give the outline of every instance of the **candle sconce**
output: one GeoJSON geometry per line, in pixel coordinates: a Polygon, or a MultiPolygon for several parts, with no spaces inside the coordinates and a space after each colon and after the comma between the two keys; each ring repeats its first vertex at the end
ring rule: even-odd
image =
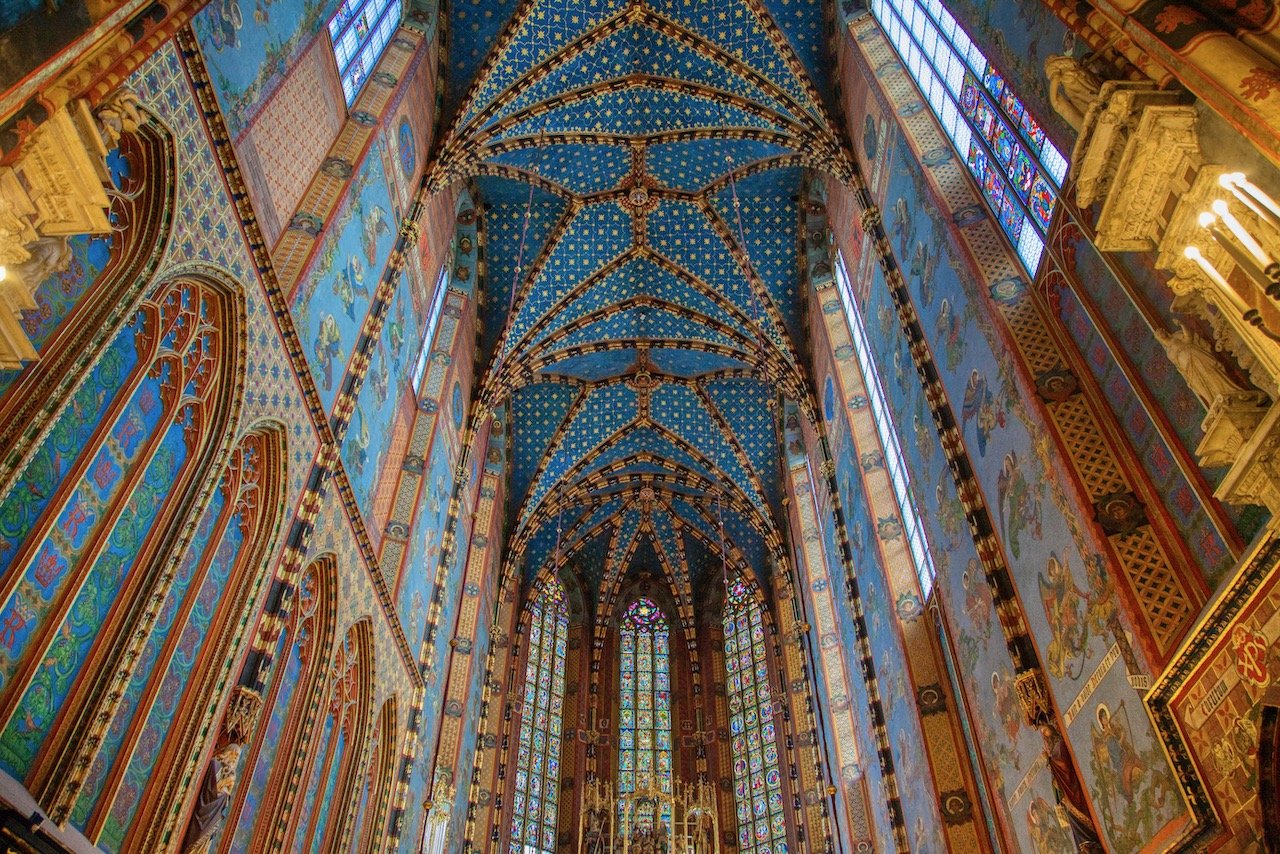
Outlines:
{"type": "MultiPolygon", "coordinates": [[[[1228,193],[1232,204],[1225,198],[1214,199],[1207,210],[1200,213],[1197,222],[1212,243],[1219,247],[1242,274],[1273,301],[1280,303],[1280,205],[1239,171],[1219,175],[1218,185],[1228,193]]],[[[1250,299],[1230,282],[1231,270],[1221,271],[1198,245],[1189,244],[1182,253],[1197,266],[1220,293],[1227,303],[1240,313],[1243,319],[1275,342],[1280,342],[1280,334],[1267,323],[1255,300],[1250,299]]]]}

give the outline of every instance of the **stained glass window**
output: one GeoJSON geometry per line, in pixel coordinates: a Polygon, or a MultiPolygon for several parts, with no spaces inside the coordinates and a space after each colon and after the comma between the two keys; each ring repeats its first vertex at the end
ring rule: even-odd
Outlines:
{"type": "Polygon", "coordinates": [[[728,705],[739,850],[745,854],[784,854],[788,851],[775,726],[765,648],[765,635],[760,610],[743,581],[739,579],[729,589],[723,622],[728,705]]]}
{"type": "Polygon", "coordinates": [[[847,322],[884,455],[886,468],[898,503],[904,532],[917,574],[923,598],[928,598],[937,573],[931,552],[910,487],[910,477],[898,438],[892,415],[874,361],[862,318],[855,301],[843,257],[837,251],[835,277],[844,308],[847,322]]]}
{"type": "Polygon", "coordinates": [[[568,612],[562,585],[555,580],[533,601],[529,633],[529,649],[515,777],[510,844],[510,854],[551,854],[556,851],[564,681],[568,612]]]}
{"type": "MultiPolygon", "coordinates": [[[[664,793],[671,793],[673,763],[668,624],[661,610],[651,599],[641,597],[631,604],[624,613],[620,625],[620,674],[618,788],[620,794],[657,789],[664,793]]],[[[637,816],[635,820],[639,825],[653,821],[653,816],[637,816]]],[[[669,828],[671,816],[665,814],[661,817],[669,828]]]]}
{"type": "Polygon", "coordinates": [[[329,22],[329,31],[347,105],[351,105],[400,22],[402,0],[344,0],[329,22]]]}
{"type": "Polygon", "coordinates": [[[448,290],[450,265],[447,263],[442,266],[438,275],[418,358],[412,376],[412,384],[415,394],[421,394],[421,389],[436,331],[438,327],[444,301],[448,290]]]}
{"type": "Polygon", "coordinates": [[[938,0],[872,0],[870,8],[981,189],[984,197],[1027,270],[1034,276],[1042,257],[1045,239],[1068,163],[1010,87],[938,0]]]}

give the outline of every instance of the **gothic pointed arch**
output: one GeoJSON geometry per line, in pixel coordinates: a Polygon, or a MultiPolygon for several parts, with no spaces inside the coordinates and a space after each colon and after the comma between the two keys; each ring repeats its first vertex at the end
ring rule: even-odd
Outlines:
{"type": "Polygon", "coordinates": [[[369,754],[368,769],[361,784],[359,805],[354,826],[356,832],[354,850],[362,852],[376,850],[378,843],[387,836],[392,793],[395,781],[399,727],[397,698],[393,696],[384,701],[375,724],[369,754]]]}
{"type": "Polygon", "coordinates": [[[77,807],[88,809],[100,791],[86,825],[86,834],[127,850],[149,850],[181,833],[195,805],[204,775],[198,771],[228,742],[241,738],[245,722],[238,717],[253,712],[254,697],[229,684],[235,667],[247,651],[248,629],[263,603],[284,513],[285,439],[283,426],[269,422],[256,425],[241,439],[224,470],[219,486],[197,527],[197,536],[182,563],[146,645],[142,661],[129,684],[131,694],[137,690],[138,704],[113,720],[77,807]],[[213,726],[220,713],[225,718],[221,728],[213,726]]]}
{"type": "Polygon", "coordinates": [[[68,819],[89,764],[78,757],[86,732],[96,734],[122,700],[118,687],[132,676],[140,644],[157,615],[152,601],[164,597],[173,580],[172,569],[191,544],[191,525],[209,499],[212,479],[228,455],[242,403],[239,379],[245,361],[244,300],[241,289],[219,276],[194,273],[157,284],[110,344],[39,443],[0,504],[7,529],[0,557],[4,571],[2,623],[8,627],[0,652],[4,684],[0,694],[0,765],[21,779],[59,822],[68,819]]]}
{"type": "Polygon", "coordinates": [[[336,647],[328,676],[328,692],[322,718],[312,740],[307,743],[298,801],[283,843],[286,850],[331,851],[346,848],[349,844],[357,811],[366,745],[371,735],[374,667],[372,623],[367,617],[348,628],[342,643],[336,647]],[[320,804],[330,805],[328,809],[312,808],[320,804]]]}
{"type": "Polygon", "coordinates": [[[769,852],[787,844],[787,819],[779,757],[779,731],[774,719],[773,681],[766,645],[766,628],[762,615],[762,604],[741,578],[728,583],[723,610],[724,656],[730,746],[737,825],[737,844],[741,852],[769,852]]]}
{"type": "MultiPolygon", "coordinates": [[[[618,615],[618,726],[617,789],[620,795],[650,792],[671,793],[674,762],[673,708],[671,686],[670,621],[655,599],[640,593],[629,600],[618,615]]],[[[651,814],[628,817],[635,824],[655,827],[660,820],[669,824],[672,816],[651,814]]],[[[624,831],[631,825],[624,819],[624,831]]]]}
{"type": "Polygon", "coordinates": [[[555,576],[541,581],[531,590],[526,608],[521,620],[525,642],[524,671],[515,708],[519,718],[519,735],[511,762],[514,772],[511,815],[508,831],[511,854],[529,854],[555,851],[557,846],[562,772],[562,746],[567,735],[564,725],[566,690],[566,667],[570,609],[565,587],[555,576]]]}
{"type": "Polygon", "coordinates": [[[263,709],[244,764],[243,781],[234,794],[223,834],[216,847],[220,852],[277,849],[288,828],[291,812],[298,808],[297,782],[310,755],[321,705],[325,702],[328,675],[333,658],[337,615],[337,557],[324,553],[302,570],[285,625],[274,647],[274,673],[264,698],[263,709]]]}

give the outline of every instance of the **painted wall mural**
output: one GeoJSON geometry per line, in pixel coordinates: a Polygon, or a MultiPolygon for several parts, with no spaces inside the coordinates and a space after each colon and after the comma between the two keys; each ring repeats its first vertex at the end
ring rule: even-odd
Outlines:
{"type": "Polygon", "coordinates": [[[340,0],[251,0],[219,0],[212,0],[193,20],[192,26],[200,43],[228,129],[235,138],[245,131],[264,104],[273,94],[298,58],[318,35],[327,38],[326,23],[338,6],[340,0]]]}
{"type": "MultiPolygon", "coordinates": [[[[385,143],[378,137],[355,172],[345,197],[329,220],[329,226],[293,299],[291,306],[316,384],[326,409],[331,409],[395,240],[397,217],[391,200],[385,165],[385,143]]],[[[353,427],[358,434],[360,426],[353,421],[353,427]]]]}
{"type": "Polygon", "coordinates": [[[374,513],[375,499],[381,479],[389,467],[398,468],[399,460],[388,455],[396,445],[402,453],[404,437],[391,428],[398,422],[399,409],[416,409],[409,386],[409,377],[421,338],[421,311],[414,306],[414,287],[410,276],[402,270],[392,297],[363,383],[342,446],[342,459],[360,508],[371,531],[378,531],[382,528],[374,513]]]}
{"type": "MultiPolygon", "coordinates": [[[[869,511],[859,469],[884,465],[881,461],[849,453],[839,454],[833,445],[833,457],[837,462],[837,478],[868,636],[875,666],[880,699],[885,713],[908,839],[913,851],[945,851],[937,808],[937,796],[924,753],[924,738],[917,715],[915,698],[906,674],[907,662],[896,622],[903,614],[916,619],[921,613],[919,601],[895,603],[887,586],[877,540],[901,539],[902,529],[896,518],[875,518],[869,511]]],[[[840,435],[842,447],[849,449],[848,424],[842,411],[842,398],[837,396],[828,425],[828,435],[840,435]]],[[[833,523],[826,525],[823,533],[831,560],[839,560],[833,523]]],[[[843,619],[841,643],[851,650],[854,642],[852,618],[843,619]]],[[[866,756],[876,756],[874,745],[867,745],[866,756]]],[[[854,674],[854,680],[861,681],[861,674],[854,674]]],[[[881,838],[887,846],[890,836],[881,838]]]]}
{"type": "MultiPolygon", "coordinates": [[[[946,609],[963,695],[980,746],[989,789],[994,792],[997,824],[1006,839],[1024,852],[1050,852],[1062,849],[1044,846],[1068,832],[1051,805],[1055,803],[1050,776],[1043,765],[1041,739],[1026,723],[1013,686],[1013,674],[992,601],[964,515],[917,380],[911,374],[881,373],[893,411],[911,414],[910,425],[898,422],[899,441],[912,475],[916,502],[926,526],[938,573],[933,590],[946,609]]],[[[873,343],[886,342],[879,352],[881,366],[909,359],[879,267],[869,264],[864,280],[854,283],[867,317],[879,317],[873,343]]],[[[1037,501],[1028,498],[1004,503],[1023,507],[1029,530],[1014,527],[1028,545],[1036,541],[1035,524],[1040,518],[1037,501]]],[[[870,519],[855,519],[850,526],[850,539],[856,552],[869,550],[874,529],[870,519]]],[[[997,429],[1007,410],[984,384],[983,400],[990,409],[988,432],[997,429]]],[[[861,482],[850,463],[837,472],[845,492],[861,482]]],[[[964,436],[976,446],[977,424],[969,423],[964,436]]],[[[853,410],[867,406],[866,400],[854,399],[845,404],[853,410]]],[[[837,361],[855,358],[853,352],[835,353],[837,361]]],[[[1019,475],[1020,486],[1008,493],[1031,491],[1019,475]]]]}
{"type": "MultiPolygon", "coordinates": [[[[937,259],[931,284],[924,288],[922,276],[908,275],[912,299],[926,332],[954,410],[965,399],[976,370],[987,391],[969,391],[972,413],[963,434],[990,507],[1000,509],[1001,536],[1028,620],[1078,755],[1082,772],[1109,843],[1123,849],[1186,819],[1169,770],[1145,715],[1136,714],[1141,695],[1130,686],[1130,676],[1144,676],[1128,648],[1133,629],[1124,625],[1104,563],[1072,521],[1078,515],[1043,439],[1039,413],[1028,411],[1014,386],[1012,364],[986,318],[981,287],[956,248],[918,170],[909,164],[916,156],[896,131],[885,153],[895,162],[882,206],[896,256],[910,259],[918,241],[937,259]],[[969,342],[957,356],[948,333],[951,322],[961,322],[959,337],[969,342]],[[966,320],[941,322],[944,301],[953,317],[966,320]]],[[[882,374],[896,411],[913,412],[917,407],[907,395],[919,384],[904,346],[880,354],[882,374]]],[[[866,316],[878,318],[883,334],[896,322],[882,282],[871,288],[866,316]]],[[[993,669],[993,682],[975,698],[979,706],[999,700],[1008,682],[993,669]]],[[[1020,779],[1011,793],[1020,796],[1009,808],[1019,817],[1035,797],[1020,779]]],[[[918,449],[914,436],[902,435],[903,449],[918,449]]],[[[937,511],[937,496],[925,493],[923,505],[937,511]]]]}

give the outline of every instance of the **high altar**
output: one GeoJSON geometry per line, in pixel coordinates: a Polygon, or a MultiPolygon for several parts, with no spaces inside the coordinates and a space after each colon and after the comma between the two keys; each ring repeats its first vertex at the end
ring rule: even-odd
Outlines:
{"type": "Polygon", "coordinates": [[[720,850],[720,827],[715,804],[715,793],[711,783],[686,783],[676,779],[671,793],[658,788],[647,788],[619,794],[612,783],[596,780],[587,785],[583,809],[578,818],[578,851],[582,854],[718,854],[720,850]]]}

